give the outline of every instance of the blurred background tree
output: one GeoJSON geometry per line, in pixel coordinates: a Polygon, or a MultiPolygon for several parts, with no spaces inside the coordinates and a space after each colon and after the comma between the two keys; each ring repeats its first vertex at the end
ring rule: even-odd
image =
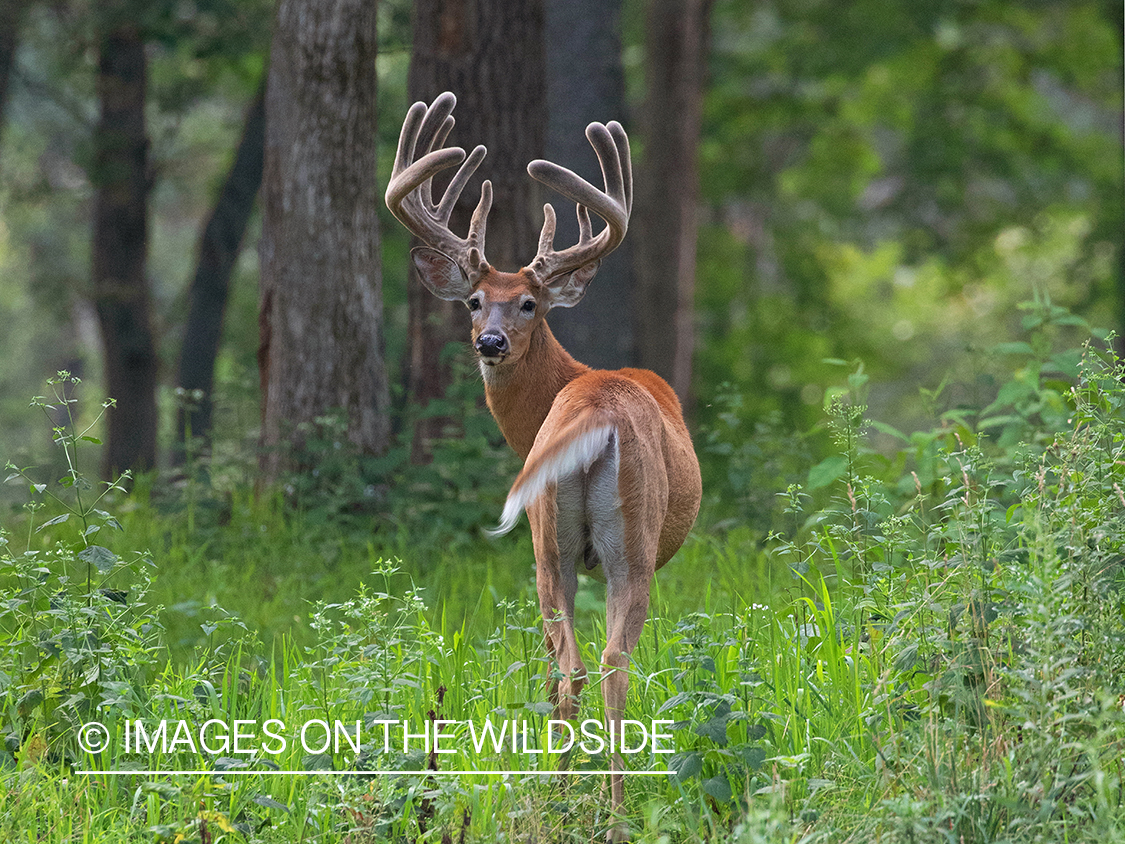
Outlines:
{"type": "MultiPolygon", "coordinates": [[[[368,104],[378,181],[372,213],[380,217],[385,367],[397,443],[421,460],[453,412],[440,393],[457,387],[455,370],[440,363],[467,334],[416,290],[407,275],[409,241],[380,200],[405,106],[448,85],[461,99],[454,143],[491,147],[477,179],[510,180],[528,196],[496,204],[525,220],[531,239],[489,233],[491,260],[512,268],[531,254],[543,199],[522,170],[535,149],[581,170],[595,163],[576,130],[590,120],[622,119],[630,133],[639,181],[698,106],[698,196],[692,200],[691,156],[640,191],[627,254],[604,266],[584,307],[553,321],[578,357],[603,366],[638,361],[664,369],[695,397],[694,424],[708,429],[726,418],[803,433],[815,425],[842,362],[862,359],[878,385],[869,398],[876,414],[906,429],[921,422],[918,386],[936,389],[951,371],[975,373],[945,384],[944,403],[969,409],[987,406],[997,389],[987,349],[1019,331],[1019,303],[1039,294],[1105,327],[1125,322],[1122,243],[1122,11],[1119,3],[1071,0],[912,3],[860,0],[843,8],[826,0],[715,0],[692,7],[626,0],[602,16],[570,4],[383,0],[377,8],[379,100],[368,104]],[[663,256],[655,208],[673,209],[696,232],[695,261],[663,256]],[[684,48],[689,24],[701,33],[698,82],[655,65],[675,59],[658,39],[684,48]],[[659,74],[698,89],[679,105],[659,74]],[[416,425],[433,399],[440,422],[416,425]],[[505,21],[522,21],[519,34],[507,34],[505,21]],[[681,364],[652,362],[663,351],[681,364]],[[682,279],[694,269],[694,293],[682,279]]],[[[199,386],[212,400],[215,455],[251,455],[258,435],[258,212],[248,210],[255,183],[235,174],[255,136],[253,103],[265,72],[274,9],[266,0],[150,3],[131,12],[148,70],[145,95],[147,259],[144,268],[156,361],[157,459],[164,460],[183,429],[207,430],[206,416],[178,426],[174,385],[199,386]],[[187,363],[213,376],[213,389],[184,373],[187,363]],[[223,216],[236,180],[239,213],[223,216]]],[[[107,386],[109,339],[96,319],[90,222],[94,219],[99,5],[72,0],[60,3],[0,4],[0,19],[18,18],[0,40],[0,83],[9,67],[0,151],[0,370],[0,454],[38,450],[24,408],[46,374],[65,366],[107,386]]],[[[317,400],[319,413],[339,397],[317,400]]]]}
{"type": "MultiPolygon", "coordinates": [[[[456,127],[448,143],[471,151],[478,143],[488,147],[487,175],[477,175],[459,197],[450,222],[453,231],[464,234],[479,200],[481,181],[491,179],[494,199],[486,239],[488,261],[503,270],[516,271],[529,257],[527,251],[538,235],[533,183],[524,170],[527,162],[542,157],[547,112],[544,97],[544,6],[541,0],[419,0],[414,4],[412,49],[408,82],[409,100],[429,102],[446,90],[457,93],[456,127]]],[[[420,284],[411,266],[407,295],[409,314],[409,345],[404,358],[404,392],[420,411],[411,435],[411,459],[416,463],[429,461],[434,440],[456,433],[456,421],[438,407],[454,379],[450,344],[464,345],[469,331],[467,312],[461,304],[437,299],[420,284]]],[[[451,174],[442,174],[436,189],[442,190],[451,174]]],[[[400,128],[401,117],[391,119],[391,127],[400,128]]]]}
{"type": "Polygon", "coordinates": [[[103,476],[109,477],[126,469],[146,472],[156,465],[157,414],[156,401],[157,361],[147,274],[149,167],[145,110],[147,91],[147,62],[138,6],[125,0],[100,5],[94,24],[98,66],[96,84],[100,115],[93,134],[94,158],[90,173],[94,191],[92,261],[93,297],[103,340],[105,384],[116,404],[108,410],[103,476]]]}
{"type": "Polygon", "coordinates": [[[643,146],[637,174],[636,199],[637,260],[635,314],[639,365],[664,377],[686,404],[692,392],[692,372],[695,340],[694,309],[699,199],[698,151],[711,10],[711,0],[650,0],[645,10],[645,89],[640,124],[643,146]]]}
{"type": "MultiPolygon", "coordinates": [[[[625,121],[629,112],[625,97],[622,31],[622,0],[576,0],[564,3],[547,3],[545,20],[546,52],[546,158],[572,170],[594,185],[602,183],[597,160],[584,134],[589,122],[625,121]]],[[[633,263],[635,237],[627,237],[616,251],[603,261],[580,307],[555,310],[549,322],[560,343],[583,362],[593,367],[613,369],[636,365],[637,354],[631,314],[636,313],[635,278],[633,263]]],[[[574,210],[550,198],[557,206],[556,243],[576,244],[579,232],[574,210]]]]}
{"type": "Polygon", "coordinates": [[[265,105],[266,81],[264,76],[256,94],[248,108],[242,133],[233,159],[199,239],[195,270],[187,294],[187,313],[178,365],[177,388],[182,391],[177,411],[175,441],[172,451],[173,461],[178,464],[191,454],[207,454],[210,450],[215,372],[231,281],[262,179],[265,143],[265,105]]]}

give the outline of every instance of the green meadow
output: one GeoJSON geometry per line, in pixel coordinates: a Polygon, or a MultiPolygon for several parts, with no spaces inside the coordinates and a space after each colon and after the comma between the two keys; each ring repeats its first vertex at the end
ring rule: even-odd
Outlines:
{"type": "MultiPolygon", "coordinates": [[[[0,563],[4,600],[0,607],[0,831],[6,841],[152,842],[590,841],[609,828],[606,742],[596,675],[583,692],[579,725],[554,725],[544,686],[554,670],[543,645],[528,531],[488,541],[512,466],[486,428],[440,447],[431,467],[368,465],[325,442],[324,476],[259,495],[233,465],[194,465],[174,484],[127,478],[112,486],[86,479],[98,404],[61,376],[28,411],[71,416],[55,429],[54,454],[38,468],[10,466],[0,563]],[[387,484],[364,485],[382,471],[387,484]]],[[[708,494],[698,525],[680,553],[657,576],[649,620],[629,670],[626,815],[634,841],[1106,842],[1123,837],[1125,612],[1120,590],[1125,532],[1125,371],[1104,344],[1092,341],[1070,353],[1033,354],[1034,343],[1004,346],[1012,375],[993,405],[970,417],[954,408],[938,414],[931,429],[902,433],[865,415],[868,376],[856,365],[830,394],[820,432],[826,457],[801,464],[811,436],[747,433],[733,412],[697,436],[708,494]],[[750,492],[742,478],[780,478],[778,454],[797,481],[750,492]]],[[[604,640],[604,588],[583,577],[576,610],[584,662],[597,666],[604,640]]]]}

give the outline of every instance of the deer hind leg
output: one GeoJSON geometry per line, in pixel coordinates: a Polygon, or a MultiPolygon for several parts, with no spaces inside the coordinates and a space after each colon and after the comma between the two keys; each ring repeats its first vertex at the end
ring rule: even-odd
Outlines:
{"type": "MultiPolygon", "coordinates": [[[[647,616],[649,601],[649,589],[655,561],[650,564],[647,577],[633,579],[618,579],[607,577],[607,644],[602,655],[601,684],[608,728],[616,738],[615,744],[620,746],[622,735],[621,725],[628,693],[630,657],[638,642],[647,616]]],[[[610,761],[611,810],[615,818],[606,838],[611,841],[621,841],[627,838],[621,809],[624,798],[623,760],[619,753],[614,753],[610,761]]]]}
{"type": "MultiPolygon", "coordinates": [[[[602,656],[601,683],[608,729],[620,740],[622,719],[628,690],[630,657],[638,642],[648,613],[650,584],[655,570],[656,547],[629,547],[626,541],[626,525],[618,489],[619,462],[617,449],[611,443],[611,448],[591,469],[588,483],[587,512],[594,549],[601,561],[607,584],[607,644],[602,656]]],[[[622,769],[623,762],[619,754],[613,754],[610,764],[611,811],[616,818],[606,837],[612,841],[624,840],[627,834],[621,815],[624,794],[622,769]]]]}
{"type": "Polygon", "coordinates": [[[580,509],[572,507],[576,496],[581,497],[580,479],[564,478],[558,484],[554,496],[550,489],[527,509],[532,528],[536,559],[536,582],[548,651],[557,664],[561,679],[553,678],[548,681],[548,691],[557,718],[569,720],[577,716],[579,695],[587,679],[586,668],[580,657],[573,622],[577,578],[576,565],[582,554],[583,534],[580,509]]]}

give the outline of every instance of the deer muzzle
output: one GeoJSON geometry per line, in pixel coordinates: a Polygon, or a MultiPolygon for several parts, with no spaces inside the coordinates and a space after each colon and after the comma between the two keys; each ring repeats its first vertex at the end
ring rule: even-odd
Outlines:
{"type": "Polygon", "coordinates": [[[493,364],[500,362],[507,354],[509,350],[508,338],[502,333],[489,332],[480,334],[474,345],[476,350],[486,363],[493,364]]]}

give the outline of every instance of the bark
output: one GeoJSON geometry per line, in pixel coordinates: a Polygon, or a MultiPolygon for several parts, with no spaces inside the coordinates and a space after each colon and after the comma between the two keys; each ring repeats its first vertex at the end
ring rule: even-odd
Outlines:
{"type": "Polygon", "coordinates": [[[634,218],[638,221],[636,330],[640,365],[653,370],[668,380],[683,402],[690,402],[694,331],[693,326],[698,194],[698,151],[711,0],[649,0],[646,29],[646,97],[642,119],[644,152],[637,179],[634,218]]]}
{"type": "MultiPolygon", "coordinates": [[[[459,97],[455,113],[457,125],[447,143],[470,149],[482,142],[488,149],[488,156],[460,199],[451,218],[451,230],[464,235],[479,197],[479,184],[486,178],[493,182],[494,199],[487,226],[486,255],[490,263],[502,270],[516,270],[534,256],[541,222],[540,195],[526,171],[527,163],[543,155],[546,114],[543,48],[543,0],[417,0],[414,9],[414,37],[408,84],[411,99],[429,101],[447,89],[459,97]]],[[[407,396],[419,407],[444,396],[452,379],[450,363],[441,359],[441,350],[450,342],[464,343],[470,334],[467,313],[461,305],[439,300],[424,289],[411,268],[408,291],[409,347],[404,377],[407,396]]],[[[411,451],[414,462],[426,462],[433,440],[447,433],[452,419],[434,417],[420,420],[413,433],[411,451]]]]}
{"type": "Polygon", "coordinates": [[[155,467],[157,419],[156,400],[157,358],[151,321],[150,295],[145,272],[147,245],[148,144],[144,117],[146,77],[146,61],[140,33],[135,24],[123,23],[108,26],[100,38],[97,86],[101,114],[95,132],[93,238],[93,292],[104,344],[106,388],[117,404],[108,411],[108,433],[103,470],[106,476],[128,469],[143,471],[155,467]]]}
{"type": "MultiPolygon", "coordinates": [[[[546,158],[573,170],[598,187],[603,183],[595,154],[585,137],[585,128],[591,121],[607,122],[612,119],[627,124],[621,37],[621,0],[571,0],[546,5],[546,74],[547,108],[546,158]]],[[[603,261],[581,305],[572,309],[558,309],[549,316],[553,333],[570,353],[592,367],[613,369],[633,365],[636,359],[631,315],[634,311],[632,236],[626,238],[622,245],[603,261]]],[[[577,242],[579,232],[572,202],[550,197],[559,215],[555,241],[560,248],[577,242]]]]}
{"type": "Polygon", "coordinates": [[[188,294],[189,309],[179,363],[178,385],[186,391],[200,391],[201,398],[177,409],[177,446],[174,452],[175,462],[181,462],[186,453],[187,437],[201,438],[204,450],[209,445],[212,424],[214,373],[231,279],[262,177],[264,146],[264,117],[265,79],[248,110],[240,142],[213,209],[201,235],[195,272],[188,294]]]}
{"type": "Polygon", "coordinates": [[[388,433],[387,375],[382,356],[382,303],[378,235],[376,169],[376,4],[368,0],[280,0],[271,50],[266,106],[266,147],[262,184],[261,290],[259,367],[262,386],[262,481],[274,482],[286,469],[300,467],[305,438],[325,414],[342,411],[350,443],[366,455],[386,449],[388,433]]]}
{"type": "Polygon", "coordinates": [[[319,426],[318,419],[337,410],[344,414],[347,439],[362,453],[379,453],[386,448],[388,433],[388,389],[383,356],[383,322],[376,208],[381,199],[376,183],[376,4],[370,0],[281,0],[277,13],[266,94],[266,135],[262,191],[261,288],[259,365],[262,387],[261,480],[275,482],[286,469],[300,466],[305,435],[319,426]]]}

